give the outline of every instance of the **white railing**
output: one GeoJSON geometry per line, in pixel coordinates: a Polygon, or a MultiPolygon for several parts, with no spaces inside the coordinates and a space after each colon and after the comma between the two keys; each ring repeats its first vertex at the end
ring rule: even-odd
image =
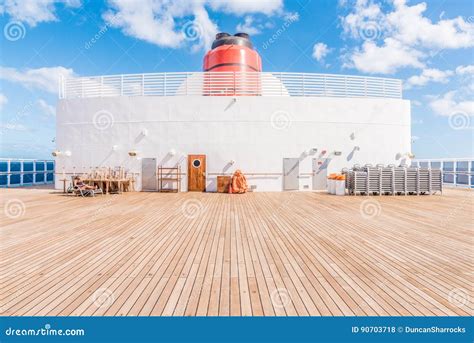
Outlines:
{"type": "Polygon", "coordinates": [[[474,157],[472,158],[462,158],[440,159],[416,159],[412,161],[412,165],[421,167],[432,168],[441,168],[443,175],[443,184],[447,186],[474,188],[474,157]]]}
{"type": "Polygon", "coordinates": [[[19,159],[0,158],[0,187],[15,187],[27,185],[49,184],[54,182],[54,168],[55,164],[54,160],[19,159]]]}
{"type": "Polygon", "coordinates": [[[84,77],[61,79],[59,87],[59,98],[79,98],[125,96],[297,96],[320,97],[356,97],[379,98],[402,98],[402,82],[398,79],[307,73],[239,72],[199,72],[185,73],[159,73],[119,75],[84,77]]]}

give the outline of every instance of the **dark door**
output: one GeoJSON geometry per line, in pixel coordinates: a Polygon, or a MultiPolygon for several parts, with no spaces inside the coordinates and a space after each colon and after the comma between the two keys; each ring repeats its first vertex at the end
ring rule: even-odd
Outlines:
{"type": "Polygon", "coordinates": [[[188,191],[193,191],[204,192],[206,189],[206,155],[188,155],[188,191]]]}

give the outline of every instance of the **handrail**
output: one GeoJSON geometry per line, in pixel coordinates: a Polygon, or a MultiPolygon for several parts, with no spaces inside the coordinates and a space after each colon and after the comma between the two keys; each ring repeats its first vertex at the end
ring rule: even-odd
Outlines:
{"type": "Polygon", "coordinates": [[[60,99],[126,96],[294,96],[317,97],[352,97],[375,98],[402,98],[402,83],[399,79],[331,74],[303,73],[257,72],[178,72],[174,73],[155,73],[112,75],[68,78],[60,78],[59,95],[60,99]]]}
{"type": "Polygon", "coordinates": [[[449,186],[474,188],[474,157],[469,158],[451,158],[429,159],[416,159],[412,161],[412,165],[420,167],[437,168],[441,168],[443,175],[443,184],[449,186]],[[465,167],[461,168],[459,163],[464,163],[465,167]],[[450,162],[453,166],[447,167],[447,166],[450,162]]]}
{"type": "Polygon", "coordinates": [[[14,187],[28,185],[49,184],[54,182],[54,172],[55,162],[54,160],[40,159],[26,159],[4,158],[0,158],[0,187],[14,187]],[[47,167],[52,164],[52,169],[47,167]],[[12,164],[16,167],[20,168],[12,168],[12,164]],[[29,168],[24,168],[26,164],[29,168]],[[37,168],[42,164],[42,168],[37,168]]]}

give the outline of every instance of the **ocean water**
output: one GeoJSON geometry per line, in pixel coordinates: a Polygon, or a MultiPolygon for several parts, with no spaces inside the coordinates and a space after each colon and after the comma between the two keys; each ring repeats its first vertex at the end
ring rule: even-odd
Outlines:
{"type": "Polygon", "coordinates": [[[41,183],[52,183],[54,180],[54,161],[35,161],[25,160],[27,161],[17,160],[10,160],[10,171],[8,171],[8,161],[2,160],[0,163],[0,187],[14,186],[27,185],[31,185],[41,183]]]}
{"type": "Polygon", "coordinates": [[[420,167],[428,168],[431,164],[431,168],[443,168],[443,183],[447,185],[452,185],[456,184],[462,186],[467,186],[471,185],[471,188],[474,188],[474,161],[468,161],[444,162],[443,165],[438,161],[434,160],[429,162],[424,161],[416,162],[420,167]]]}

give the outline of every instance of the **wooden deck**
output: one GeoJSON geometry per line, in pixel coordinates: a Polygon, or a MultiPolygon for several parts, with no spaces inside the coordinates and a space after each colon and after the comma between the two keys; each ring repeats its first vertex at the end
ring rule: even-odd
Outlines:
{"type": "Polygon", "coordinates": [[[58,315],[165,316],[252,316],[342,316],[473,315],[473,198],[474,192],[466,190],[447,190],[443,196],[338,197],[320,193],[253,193],[241,195],[190,193],[171,194],[149,193],[132,193],[92,198],[67,197],[48,190],[2,189],[0,202],[4,210],[1,217],[0,314],[20,316],[58,315]]]}

